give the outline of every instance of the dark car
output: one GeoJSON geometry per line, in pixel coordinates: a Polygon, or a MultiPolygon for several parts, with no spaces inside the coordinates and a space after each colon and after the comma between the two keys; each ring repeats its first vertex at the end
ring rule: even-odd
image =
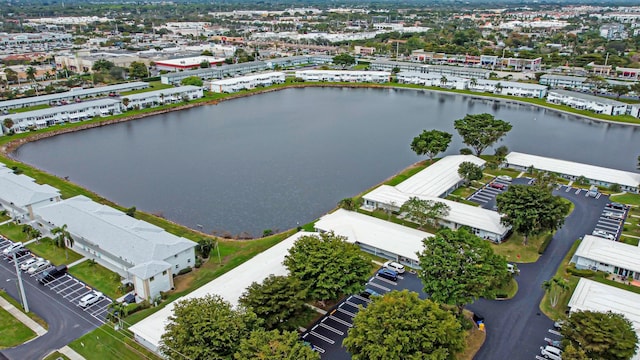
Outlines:
{"type": "Polygon", "coordinates": [[[493,188],[497,189],[502,190],[506,188],[506,185],[498,182],[493,182],[488,185],[492,188],[493,188]]]}
{"type": "Polygon", "coordinates": [[[49,269],[44,271],[36,276],[37,281],[41,284],[52,281],[62,276],[67,273],[67,265],[58,265],[60,266],[53,267],[49,269]]]}
{"type": "Polygon", "coordinates": [[[626,205],[619,203],[618,203],[612,202],[614,203],[609,203],[605,206],[612,209],[623,211],[626,210],[626,205]]]}
{"type": "Polygon", "coordinates": [[[361,297],[369,299],[371,296],[377,296],[381,295],[373,290],[367,288],[361,293],[360,294],[361,297]]]}
{"type": "Polygon", "coordinates": [[[376,275],[383,278],[394,281],[397,281],[398,277],[398,275],[395,271],[385,268],[379,269],[376,275]]]}

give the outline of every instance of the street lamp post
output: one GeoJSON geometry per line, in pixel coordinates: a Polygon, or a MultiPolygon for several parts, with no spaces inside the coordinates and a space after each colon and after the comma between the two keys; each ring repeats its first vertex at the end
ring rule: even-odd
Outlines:
{"type": "Polygon", "coordinates": [[[18,261],[16,254],[14,254],[14,259],[13,259],[15,266],[16,273],[18,284],[20,294],[24,310],[28,313],[29,311],[28,305],[21,277],[21,273],[18,267],[18,261]]]}

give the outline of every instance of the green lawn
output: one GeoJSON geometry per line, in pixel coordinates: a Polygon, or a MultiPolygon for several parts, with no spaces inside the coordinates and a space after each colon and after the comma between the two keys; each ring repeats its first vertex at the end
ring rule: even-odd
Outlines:
{"type": "Polygon", "coordinates": [[[30,111],[43,109],[50,108],[51,106],[47,104],[40,104],[42,105],[38,105],[27,107],[13,109],[12,108],[10,112],[13,113],[21,113],[30,111]]]}
{"type": "Polygon", "coordinates": [[[68,255],[68,260],[66,254],[65,256],[65,250],[61,248],[56,246],[54,242],[49,238],[43,238],[38,241],[27,245],[27,248],[37,255],[44,258],[49,260],[55,265],[65,264],[69,264],[73,262],[82,258],[83,256],[69,249],[66,252],[68,255]]]}
{"type": "Polygon", "coordinates": [[[626,237],[623,235],[622,234],[619,241],[629,245],[638,246],[640,239],[636,238],[626,237]]]}
{"type": "Polygon", "coordinates": [[[497,295],[505,295],[500,298],[502,300],[510,299],[514,297],[517,293],[518,289],[518,284],[516,280],[512,278],[506,285],[500,288],[496,291],[497,295]]]}
{"type": "Polygon", "coordinates": [[[69,273],[85,283],[103,293],[113,299],[114,299],[124,294],[118,289],[121,284],[119,275],[98,264],[94,264],[90,261],[85,261],[69,269],[69,273]]]}
{"type": "Polygon", "coordinates": [[[568,289],[563,292],[558,298],[558,301],[555,307],[551,307],[550,298],[546,292],[540,304],[540,308],[543,313],[553,320],[557,320],[564,316],[569,301],[576,287],[580,277],[570,275],[566,270],[573,255],[580,244],[580,240],[577,239],[563,259],[555,274],[555,277],[561,278],[567,281],[568,289]]]}
{"type": "MultiPolygon", "coordinates": [[[[432,164],[427,160],[419,163],[404,170],[398,174],[387,180],[382,183],[388,185],[395,186],[419,172],[427,167],[432,164]]],[[[434,159],[434,164],[438,159],[434,159]]]]}
{"type": "Polygon", "coordinates": [[[121,332],[115,331],[110,324],[102,326],[91,332],[75,340],[69,344],[71,348],[87,359],[94,360],[110,360],[114,359],[123,360],[137,360],[141,359],[160,360],[158,356],[152,353],[121,332]]]}
{"type": "Polygon", "coordinates": [[[10,215],[8,211],[4,210],[5,211],[0,212],[0,222],[3,222],[8,220],[11,219],[10,215]]]}
{"type": "Polygon", "coordinates": [[[23,242],[27,240],[27,235],[22,232],[23,226],[22,224],[16,224],[12,222],[0,226],[0,233],[9,239],[15,242],[23,242]]]}
{"type": "Polygon", "coordinates": [[[61,359],[66,360],[70,360],[68,357],[61,353],[57,351],[54,351],[54,352],[50,354],[42,360],[56,360],[61,359]]]}
{"type": "Polygon", "coordinates": [[[457,196],[465,199],[473,194],[477,189],[476,189],[469,187],[460,187],[452,192],[451,195],[457,196]]]}
{"type": "Polygon", "coordinates": [[[611,196],[611,201],[622,203],[624,204],[640,206],[640,195],[636,194],[635,194],[625,193],[627,194],[617,195],[611,196]]]}
{"type": "Polygon", "coordinates": [[[123,96],[140,93],[142,93],[159,90],[165,89],[174,87],[172,85],[162,84],[161,81],[153,81],[148,83],[150,84],[149,88],[137,90],[130,91],[126,92],[123,92],[119,95],[123,96]]]}
{"type": "Polygon", "coordinates": [[[16,346],[25,342],[35,337],[36,336],[35,332],[23,324],[4,309],[0,308],[0,348],[6,348],[16,346]]]}
{"type": "Polygon", "coordinates": [[[522,242],[523,238],[520,234],[514,233],[504,242],[500,244],[490,243],[495,253],[505,256],[508,261],[518,263],[530,263],[535,262],[539,259],[538,248],[543,241],[546,235],[535,236],[528,239],[528,243],[525,247],[522,242]]]}
{"type": "MultiPolygon", "coordinates": [[[[22,306],[19,302],[14,299],[3,290],[0,290],[0,296],[6,300],[14,306],[22,311],[22,306]]],[[[29,312],[25,314],[44,328],[48,330],[48,325],[44,320],[34,313],[32,312],[29,312]]],[[[14,284],[15,286],[15,281],[14,284]]]]}

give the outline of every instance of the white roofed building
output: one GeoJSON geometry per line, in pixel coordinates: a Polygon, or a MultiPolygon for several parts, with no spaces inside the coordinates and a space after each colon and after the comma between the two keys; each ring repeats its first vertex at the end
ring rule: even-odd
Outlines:
{"type": "Polygon", "coordinates": [[[158,296],[160,291],[169,291],[173,286],[173,275],[188,267],[193,267],[195,263],[195,242],[174,235],[155,225],[133,218],[118,210],[95,202],[84,196],[78,196],[34,209],[36,219],[50,229],[65,225],[74,239],[73,250],[96,261],[102,265],[119,274],[133,283],[138,296],[150,300],[158,296]]]}
{"type": "Polygon", "coordinates": [[[15,219],[33,220],[34,216],[33,210],[39,207],[48,205],[61,200],[60,191],[57,189],[45,184],[37,184],[34,179],[23,174],[17,175],[3,164],[0,164],[0,210],[4,209],[8,211],[10,216],[15,219]]]}
{"type": "Polygon", "coordinates": [[[515,152],[511,152],[506,156],[505,163],[507,167],[516,169],[524,172],[532,166],[536,169],[555,173],[570,180],[576,180],[583,175],[592,185],[608,187],[614,184],[619,184],[622,190],[627,192],[638,193],[640,185],[640,174],[626,171],[601,167],[593,165],[579,163],[563,160],[527,154],[515,152]]]}
{"type": "Polygon", "coordinates": [[[433,86],[445,88],[463,90],[467,88],[470,80],[465,78],[430,73],[412,72],[398,72],[397,77],[398,83],[415,84],[426,86],[433,86]]]}
{"type": "MultiPolygon", "coordinates": [[[[219,295],[234,306],[238,306],[238,300],[244,291],[254,282],[261,283],[270,275],[285,276],[288,272],[283,262],[289,250],[301,236],[315,234],[307,232],[298,232],[233,269],[190,293],[176,300],[176,301],[199,298],[209,295],[219,295]]],[[[173,313],[174,301],[155,313],[142,320],[129,328],[134,334],[134,339],[156,353],[169,318],[173,313]]]]}
{"type": "Polygon", "coordinates": [[[160,60],[155,62],[156,69],[161,70],[175,71],[196,69],[200,68],[202,63],[207,63],[211,66],[215,66],[224,62],[225,58],[219,58],[211,56],[198,56],[194,57],[190,57],[166,60],[160,60]]]}
{"type": "Polygon", "coordinates": [[[585,235],[571,260],[575,265],[577,269],[586,269],[598,271],[602,271],[630,278],[634,280],[640,280],[640,247],[610,240],[590,235],[585,235]]]}
{"type": "Polygon", "coordinates": [[[264,87],[276,84],[280,84],[285,82],[285,73],[281,72],[270,72],[258,74],[231,78],[208,82],[204,85],[211,91],[217,93],[231,93],[243,90],[253,89],[257,87],[264,87]]]}
{"type": "Polygon", "coordinates": [[[333,232],[338,235],[345,236],[348,242],[357,244],[364,251],[386,258],[390,259],[414,268],[419,268],[419,263],[417,253],[423,249],[422,240],[433,235],[429,233],[404,226],[370,216],[338,208],[335,212],[322,216],[315,224],[316,231],[325,232],[333,232]]]}
{"type": "Polygon", "coordinates": [[[547,102],[558,104],[566,105],[579,110],[589,110],[598,114],[615,115],[623,115],[627,113],[629,106],[630,105],[613,99],[601,97],[583,93],[565,90],[553,90],[548,92],[547,102]]]}
{"type": "Polygon", "coordinates": [[[140,108],[148,108],[167,104],[178,103],[187,100],[192,100],[204,97],[202,87],[187,85],[188,86],[183,86],[153,91],[122,96],[119,101],[123,102],[122,106],[124,107],[124,99],[128,99],[126,107],[127,109],[140,108]]]}
{"type": "Polygon", "coordinates": [[[382,71],[351,71],[329,70],[302,70],[295,73],[296,78],[300,78],[305,81],[336,82],[372,82],[381,83],[389,81],[391,74],[390,72],[382,71]]]}

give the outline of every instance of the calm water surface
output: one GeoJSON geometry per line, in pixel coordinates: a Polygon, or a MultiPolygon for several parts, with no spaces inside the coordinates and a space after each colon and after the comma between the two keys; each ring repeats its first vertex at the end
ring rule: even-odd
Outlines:
{"type": "Polygon", "coordinates": [[[71,180],[124,206],[161,214],[167,218],[193,228],[202,227],[204,231],[228,231],[235,234],[245,231],[257,237],[265,229],[283,230],[313,220],[332,208],[340,199],[357,194],[421,159],[411,152],[409,146],[411,139],[424,129],[435,128],[453,133],[454,138],[447,154],[456,154],[463,145],[453,126],[453,121],[471,113],[490,113],[513,124],[513,129],[499,145],[506,145],[512,150],[634,171],[637,157],[640,152],[640,128],[595,122],[529,106],[474,99],[465,96],[405,90],[308,88],[285,90],[191,109],[59,136],[24,145],[14,153],[18,159],[60,176],[69,176],[71,180]]]}

